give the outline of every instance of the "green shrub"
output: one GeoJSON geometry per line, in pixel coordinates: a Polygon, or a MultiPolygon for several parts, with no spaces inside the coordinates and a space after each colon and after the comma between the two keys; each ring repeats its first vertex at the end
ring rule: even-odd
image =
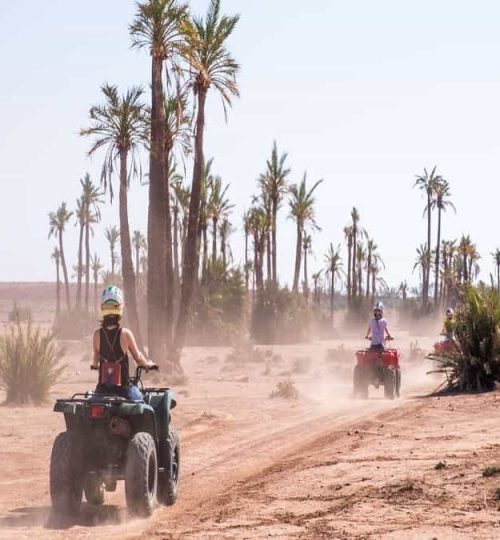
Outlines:
{"type": "Polygon", "coordinates": [[[46,401],[51,387],[58,382],[64,368],[59,364],[64,352],[55,345],[52,332],[44,332],[39,328],[34,328],[31,323],[24,325],[19,322],[11,328],[9,333],[0,338],[0,386],[7,392],[6,402],[16,404],[40,404],[46,401]]]}
{"type": "Polygon", "coordinates": [[[482,470],[482,473],[483,477],[492,477],[497,475],[500,474],[500,467],[495,465],[491,465],[486,467],[482,470]]]}
{"type": "Polygon", "coordinates": [[[445,374],[447,379],[446,385],[447,390],[468,391],[466,392],[492,390],[500,376],[499,345],[498,326],[500,322],[500,297],[495,289],[483,286],[475,288],[468,285],[461,293],[461,304],[456,313],[455,341],[457,346],[454,352],[438,355],[431,355],[431,358],[437,362],[439,367],[437,371],[445,374]]]}
{"type": "Polygon", "coordinates": [[[32,321],[32,316],[31,309],[26,306],[19,306],[16,301],[8,315],[9,322],[26,321],[32,321]]]}

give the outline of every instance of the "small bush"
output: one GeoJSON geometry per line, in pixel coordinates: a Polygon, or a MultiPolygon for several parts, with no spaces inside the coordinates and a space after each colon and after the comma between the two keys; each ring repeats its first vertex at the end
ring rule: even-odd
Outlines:
{"type": "Polygon", "coordinates": [[[15,322],[19,321],[23,322],[32,320],[32,316],[31,309],[26,306],[19,306],[16,301],[8,315],[9,322],[15,322]]]}
{"type": "Polygon", "coordinates": [[[486,466],[482,471],[483,478],[484,477],[492,477],[497,475],[500,474],[500,467],[498,466],[486,466]]]}
{"type": "Polygon", "coordinates": [[[31,323],[24,325],[19,322],[11,328],[9,333],[0,339],[0,384],[7,394],[6,402],[16,404],[40,404],[46,401],[51,387],[58,382],[64,368],[58,364],[65,353],[55,345],[52,332],[43,333],[40,328],[34,328],[31,323]]]}
{"type": "Polygon", "coordinates": [[[299,394],[294,382],[289,378],[283,381],[279,381],[276,386],[275,390],[272,391],[269,397],[272,399],[275,398],[280,398],[290,400],[298,400],[299,394]]]}
{"type": "Polygon", "coordinates": [[[447,466],[447,465],[446,461],[439,461],[434,467],[435,470],[442,470],[446,468],[447,466]]]}
{"type": "Polygon", "coordinates": [[[493,495],[493,499],[497,501],[500,501],[500,488],[496,488],[493,495]]]}

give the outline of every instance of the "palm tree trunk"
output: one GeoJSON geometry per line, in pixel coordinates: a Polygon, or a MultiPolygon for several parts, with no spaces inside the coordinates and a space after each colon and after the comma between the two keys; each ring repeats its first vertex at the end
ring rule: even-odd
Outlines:
{"type": "Polygon", "coordinates": [[[71,310],[70,297],[69,282],[67,269],[64,252],[63,243],[62,230],[59,230],[59,247],[62,269],[63,267],[63,273],[65,284],[66,308],[68,312],[71,310]]]}
{"type": "Polygon", "coordinates": [[[304,247],[304,295],[306,300],[306,304],[308,303],[309,293],[308,280],[308,276],[307,255],[307,247],[304,247]]]}
{"type": "Polygon", "coordinates": [[[227,258],[226,243],[226,239],[224,230],[222,230],[221,233],[221,251],[223,266],[224,270],[226,270],[227,266],[227,258]]]}
{"type": "Polygon", "coordinates": [[[330,318],[332,326],[333,328],[334,318],[334,309],[335,279],[335,272],[333,268],[331,270],[331,280],[330,301],[330,318]]]}
{"type": "MultiPolygon", "coordinates": [[[[86,250],[85,259],[86,260],[85,267],[85,308],[87,313],[89,313],[89,309],[90,281],[90,224],[87,219],[85,227],[85,252],[86,250]]],[[[89,212],[87,212],[87,216],[89,216],[89,212]]]]}
{"type": "Polygon", "coordinates": [[[268,285],[270,285],[272,281],[272,256],[271,249],[272,251],[271,237],[271,233],[268,231],[266,235],[266,253],[267,279],[268,285]]]}
{"type": "Polygon", "coordinates": [[[277,219],[278,203],[278,199],[274,198],[272,201],[272,280],[276,285],[277,281],[277,219]]]}
{"type": "Polygon", "coordinates": [[[115,251],[115,246],[114,242],[110,242],[110,246],[111,266],[111,271],[113,278],[115,275],[115,268],[116,264],[115,251]]]}
{"type": "Polygon", "coordinates": [[[61,294],[60,271],[60,265],[59,258],[56,258],[56,312],[55,319],[57,323],[58,321],[60,316],[61,306],[61,294]]]}
{"type": "Polygon", "coordinates": [[[206,279],[208,271],[208,247],[207,228],[208,228],[206,223],[202,225],[203,254],[202,274],[202,278],[203,282],[206,279]]]}
{"type": "Polygon", "coordinates": [[[123,286],[124,286],[125,301],[127,308],[127,317],[139,347],[142,348],[142,339],[139,322],[137,306],[136,289],[136,285],[133,265],[128,212],[127,159],[127,153],[124,151],[120,151],[120,180],[119,203],[120,230],[123,286]]]}
{"type": "Polygon", "coordinates": [[[370,299],[370,278],[371,270],[372,258],[371,253],[369,250],[367,261],[367,266],[366,285],[366,289],[365,293],[366,299],[370,299]]]}
{"type": "Polygon", "coordinates": [[[173,233],[173,247],[174,265],[174,269],[176,284],[178,284],[179,280],[179,233],[178,229],[179,209],[176,203],[174,210],[173,233]]]}
{"type": "MultiPolygon", "coordinates": [[[[376,276],[375,272],[372,272],[372,292],[371,301],[373,305],[375,301],[376,287],[376,276]]],[[[406,299],[406,294],[405,297],[404,299],[406,299]]]]}
{"type": "Polygon", "coordinates": [[[303,230],[302,225],[299,220],[297,222],[297,241],[296,248],[295,265],[293,285],[293,292],[298,292],[298,288],[300,272],[301,265],[302,243],[303,230]]]}
{"type": "Polygon", "coordinates": [[[212,220],[212,264],[215,264],[217,257],[217,217],[213,217],[212,220]]]}
{"type": "Polygon", "coordinates": [[[246,227],[245,228],[245,287],[247,292],[248,292],[249,284],[249,280],[248,259],[248,231],[246,227]]]}
{"type": "Polygon", "coordinates": [[[254,262],[255,284],[258,291],[263,288],[263,275],[261,259],[260,254],[260,242],[257,231],[254,235],[254,262]]]}
{"type": "Polygon", "coordinates": [[[351,297],[356,300],[357,294],[357,280],[356,267],[357,245],[357,231],[353,229],[352,257],[352,269],[351,267],[352,275],[352,292],[351,297]]]}
{"type": "Polygon", "coordinates": [[[97,314],[98,310],[98,274],[96,271],[94,274],[94,314],[97,314]]]}
{"type": "Polygon", "coordinates": [[[203,145],[205,118],[205,106],[207,89],[201,87],[198,92],[198,108],[196,125],[193,176],[191,191],[185,252],[183,259],[183,275],[180,306],[174,342],[174,361],[180,369],[180,351],[184,345],[193,297],[193,293],[196,285],[196,270],[198,266],[197,238],[204,164],[204,156],[203,145]]]}
{"type": "Polygon", "coordinates": [[[83,263],[83,253],[82,255],[83,247],[83,237],[84,229],[83,222],[80,220],[78,252],[77,275],[77,281],[76,304],[76,309],[81,310],[82,290],[82,285],[83,263]]]}
{"type": "Polygon", "coordinates": [[[170,152],[165,154],[165,166],[164,205],[165,225],[166,231],[165,246],[166,254],[165,258],[166,268],[165,272],[166,282],[165,286],[166,300],[165,322],[166,344],[169,349],[171,347],[173,335],[175,290],[174,283],[173,249],[172,232],[172,220],[170,204],[170,197],[169,166],[170,152]]]}
{"type": "Polygon", "coordinates": [[[442,210],[440,206],[438,209],[438,221],[437,242],[435,264],[435,273],[434,296],[434,302],[435,308],[438,303],[439,281],[440,256],[441,231],[441,226],[442,210]]]}
{"type": "Polygon", "coordinates": [[[431,197],[430,193],[427,194],[428,200],[427,210],[428,220],[428,230],[427,239],[428,237],[427,246],[427,260],[429,264],[426,269],[425,289],[424,300],[424,304],[426,308],[428,304],[428,300],[430,285],[430,272],[431,250],[431,197]]]}
{"type": "Polygon", "coordinates": [[[165,125],[164,96],[162,78],[163,59],[153,54],[152,59],[152,91],[150,169],[148,219],[148,272],[147,289],[148,311],[148,355],[160,362],[166,357],[167,349],[165,316],[166,298],[166,218],[164,210],[164,197],[165,155],[164,151],[165,125]]]}
{"type": "Polygon", "coordinates": [[[500,264],[497,264],[497,289],[500,294],[500,264]]]}
{"type": "Polygon", "coordinates": [[[350,305],[352,294],[352,255],[351,257],[352,251],[352,237],[353,236],[349,235],[348,242],[348,265],[347,286],[348,304],[350,305]]]}

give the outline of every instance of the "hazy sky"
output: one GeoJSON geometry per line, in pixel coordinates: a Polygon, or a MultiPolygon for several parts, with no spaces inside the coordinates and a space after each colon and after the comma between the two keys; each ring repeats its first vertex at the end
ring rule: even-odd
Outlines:
{"type": "MultiPolygon", "coordinates": [[[[437,163],[439,171],[451,184],[458,213],[445,215],[443,230],[445,239],[469,232],[482,255],[482,278],[487,279],[492,267],[490,252],[500,244],[496,227],[500,190],[500,32],[500,3],[493,0],[422,0],[415,2],[396,0],[224,0],[223,10],[242,15],[229,47],[242,67],[240,78],[241,99],[235,102],[226,125],[219,99],[210,98],[207,117],[206,157],[215,156],[214,170],[230,183],[230,196],[237,205],[232,219],[238,229],[231,238],[236,261],[242,258],[241,212],[256,189],[255,179],[262,170],[274,139],[289,155],[293,181],[299,181],[305,169],[311,182],[325,178],[318,191],[317,220],[323,230],[314,234],[312,270],[324,265],[323,255],[330,241],[337,244],[343,241],[342,231],[353,205],[358,206],[363,224],[375,239],[386,264],[385,278],[393,285],[408,277],[413,283],[418,277],[411,275],[416,247],[426,239],[426,224],[422,217],[423,199],[411,186],[415,175],[437,163]]],[[[67,200],[72,208],[79,193],[79,180],[87,170],[97,180],[101,164],[100,156],[90,160],[86,156],[90,141],[79,138],[78,130],[87,124],[89,106],[101,102],[99,86],[106,81],[124,88],[133,84],[148,85],[149,59],[147,53],[131,50],[128,26],[135,12],[132,0],[88,0],[81,2],[62,0],[12,2],[2,1],[0,116],[0,280],[54,280],[54,271],[50,257],[55,241],[47,241],[48,212],[67,200]]],[[[279,271],[282,279],[290,279],[294,253],[295,229],[286,218],[288,210],[283,206],[279,228],[279,271]]],[[[131,228],[145,230],[148,189],[135,183],[130,192],[131,228]]],[[[93,245],[109,267],[109,256],[102,229],[117,220],[117,206],[105,209],[103,225],[97,229],[93,245]]],[[[64,239],[71,265],[76,264],[77,228],[72,225],[64,239]]],[[[209,0],[192,0],[193,11],[204,11],[209,0]]]]}

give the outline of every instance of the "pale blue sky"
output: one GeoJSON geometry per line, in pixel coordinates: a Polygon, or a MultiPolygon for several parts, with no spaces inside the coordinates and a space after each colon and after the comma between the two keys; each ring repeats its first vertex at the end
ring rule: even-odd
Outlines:
{"type": "MultiPolygon", "coordinates": [[[[425,223],[422,218],[423,200],[411,187],[414,175],[433,165],[450,181],[458,214],[444,217],[444,238],[470,233],[481,253],[484,280],[492,269],[490,253],[500,242],[496,227],[499,196],[500,151],[500,4],[494,1],[310,0],[224,0],[222,9],[242,16],[229,47],[243,68],[239,79],[241,94],[225,125],[219,99],[209,100],[205,155],[215,157],[214,169],[230,184],[230,195],[237,205],[233,220],[238,229],[231,238],[235,259],[242,259],[241,211],[249,201],[274,139],[289,152],[293,181],[299,181],[305,169],[311,181],[325,179],[318,191],[317,218],[322,230],[314,235],[315,268],[323,265],[323,254],[329,242],[339,243],[353,204],[359,208],[363,224],[377,241],[386,264],[385,278],[394,286],[403,279],[417,280],[411,274],[416,246],[425,241],[425,223]]],[[[97,180],[101,159],[89,160],[85,154],[89,142],[78,137],[79,128],[86,125],[89,106],[101,101],[99,86],[105,81],[124,87],[137,83],[148,85],[149,61],[147,54],[131,50],[127,27],[135,13],[132,0],[70,2],[61,0],[10,2],[3,1],[0,58],[3,83],[0,88],[0,241],[1,251],[0,280],[53,280],[54,271],[50,259],[53,243],[47,240],[47,213],[65,199],[72,207],[80,189],[78,181],[87,170],[97,180]]],[[[279,233],[279,263],[281,278],[289,280],[294,254],[294,227],[286,222],[287,207],[283,207],[279,233]]],[[[147,189],[136,184],[131,191],[131,226],[145,230],[147,189]]],[[[109,266],[109,256],[101,228],[117,220],[117,207],[104,210],[104,224],[97,232],[94,247],[109,266]]],[[[77,230],[72,225],[65,239],[71,265],[76,263],[77,230]]],[[[204,10],[209,0],[192,0],[194,11],[204,10]]]]}

